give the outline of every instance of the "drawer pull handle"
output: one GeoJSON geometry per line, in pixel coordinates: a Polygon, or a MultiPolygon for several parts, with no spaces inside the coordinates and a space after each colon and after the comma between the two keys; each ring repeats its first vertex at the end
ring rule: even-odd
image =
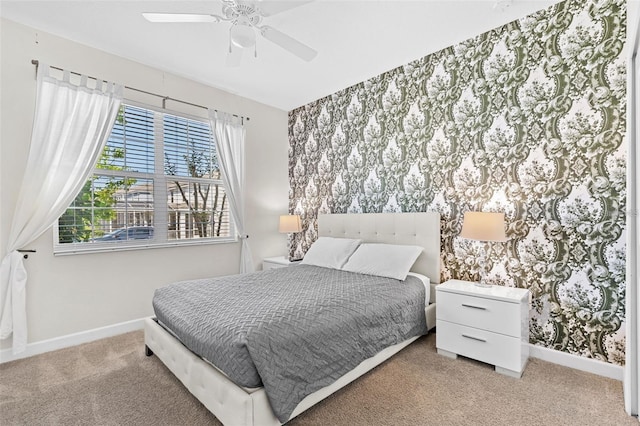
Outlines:
{"type": "Polygon", "coordinates": [[[487,342],[485,341],[487,340],[476,337],[463,334],[462,336],[466,338],[482,342],[487,342]]]}
{"type": "Polygon", "coordinates": [[[478,306],[466,304],[463,303],[462,306],[465,307],[477,309],[482,310],[487,310],[487,308],[485,307],[478,306]]]}

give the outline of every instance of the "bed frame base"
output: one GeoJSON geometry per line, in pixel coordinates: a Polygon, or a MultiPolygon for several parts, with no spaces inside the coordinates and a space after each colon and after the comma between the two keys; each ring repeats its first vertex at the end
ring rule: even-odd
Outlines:
{"type": "MultiPolygon", "coordinates": [[[[264,388],[244,388],[235,384],[217,369],[187,349],[183,344],[164,329],[152,318],[146,318],[145,323],[145,354],[149,356],[155,354],[195,397],[225,425],[268,426],[277,426],[281,424],[272,411],[264,388]]],[[[366,360],[332,384],[319,390],[308,396],[296,407],[289,420],[293,418],[380,364],[420,337],[417,336],[385,349],[373,357],[366,360]]]]}

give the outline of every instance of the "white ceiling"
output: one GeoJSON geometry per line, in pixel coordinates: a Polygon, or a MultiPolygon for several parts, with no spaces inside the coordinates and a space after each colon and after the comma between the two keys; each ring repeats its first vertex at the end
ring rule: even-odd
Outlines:
{"type": "Polygon", "coordinates": [[[496,7],[496,0],[445,1],[425,0],[420,1],[390,0],[377,1],[335,0],[317,0],[264,19],[262,23],[272,26],[317,50],[319,56],[307,63],[259,36],[257,46],[258,58],[246,51],[240,68],[228,68],[225,63],[228,46],[229,23],[169,24],[149,23],[141,16],[141,12],[163,12],[221,14],[221,4],[218,0],[198,1],[175,0],[171,1],[60,1],[0,0],[0,16],[60,36],[288,111],[399,66],[554,4],[559,0],[513,0],[509,7],[496,7]]]}

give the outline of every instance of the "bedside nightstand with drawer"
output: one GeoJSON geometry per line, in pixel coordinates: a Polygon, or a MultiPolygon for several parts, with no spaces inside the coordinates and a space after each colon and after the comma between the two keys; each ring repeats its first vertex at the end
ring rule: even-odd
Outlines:
{"type": "Polygon", "coordinates": [[[527,362],[529,353],[529,290],[499,286],[480,287],[471,282],[458,280],[451,280],[436,286],[437,300],[436,348],[439,354],[455,359],[459,355],[494,365],[497,372],[518,378],[521,376],[527,362]]]}
{"type": "Polygon", "coordinates": [[[279,257],[264,258],[263,261],[262,269],[265,270],[269,269],[286,267],[294,265],[299,264],[299,261],[290,261],[284,256],[277,256],[279,257]]]}

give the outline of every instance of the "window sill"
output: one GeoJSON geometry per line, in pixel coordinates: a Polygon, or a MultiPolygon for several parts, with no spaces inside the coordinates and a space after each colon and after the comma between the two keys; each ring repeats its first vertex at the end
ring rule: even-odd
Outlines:
{"type": "Polygon", "coordinates": [[[217,239],[196,240],[175,242],[150,242],[142,243],[138,242],[124,243],[90,243],[55,245],[53,250],[55,256],[61,256],[113,252],[165,248],[182,247],[235,243],[239,241],[237,238],[221,238],[217,239]]]}

